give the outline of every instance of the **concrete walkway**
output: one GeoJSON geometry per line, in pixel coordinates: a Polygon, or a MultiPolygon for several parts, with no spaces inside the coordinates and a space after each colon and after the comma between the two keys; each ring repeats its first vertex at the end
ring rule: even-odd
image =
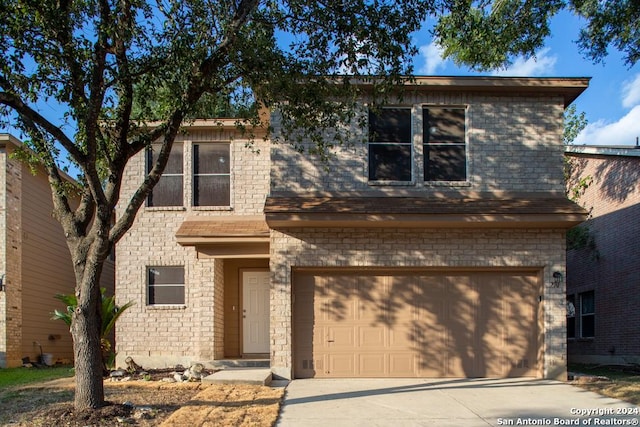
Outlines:
{"type": "Polygon", "coordinates": [[[277,427],[348,426],[456,426],[553,425],[638,425],[640,418],[640,408],[618,400],[604,397],[564,383],[553,381],[517,378],[513,379],[385,379],[295,380],[288,384],[277,427]]]}

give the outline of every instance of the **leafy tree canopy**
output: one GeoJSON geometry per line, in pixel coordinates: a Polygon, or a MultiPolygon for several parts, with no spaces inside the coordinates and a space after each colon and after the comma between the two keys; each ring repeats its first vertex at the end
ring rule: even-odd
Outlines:
{"type": "Polygon", "coordinates": [[[595,62],[600,62],[606,57],[610,48],[617,49],[623,53],[625,64],[631,67],[640,59],[640,3],[632,0],[615,0],[611,1],[589,0],[532,0],[528,1],[514,0],[481,1],[455,0],[447,3],[449,13],[441,17],[435,27],[434,34],[444,50],[446,56],[451,58],[458,64],[468,65],[477,70],[485,70],[509,64],[514,55],[534,56],[537,49],[542,46],[546,37],[550,35],[549,19],[563,9],[583,18],[585,23],[576,42],[578,47],[585,57],[595,62]]]}
{"type": "Polygon", "coordinates": [[[314,151],[324,156],[333,145],[348,139],[348,127],[339,125],[355,116],[354,104],[363,86],[351,83],[367,81],[371,96],[383,98],[412,72],[411,61],[416,52],[411,36],[431,17],[437,20],[433,33],[449,57],[481,70],[507,64],[514,55],[532,55],[549,34],[549,19],[563,7],[585,17],[587,23],[579,44],[594,61],[602,58],[610,44],[624,52],[628,63],[635,64],[638,54],[638,3],[622,1],[496,0],[353,0],[323,1],[293,0],[0,0],[0,126],[11,124],[46,169],[53,196],[54,214],[64,229],[75,270],[77,304],[72,321],[76,369],[76,408],[81,409],[103,405],[100,350],[100,293],[98,281],[103,263],[112,247],[132,225],[136,214],[164,170],[175,138],[185,120],[211,114],[237,113],[259,126],[257,105],[279,110],[282,139],[297,145],[302,137],[316,143],[314,151]],[[129,160],[155,140],[163,143],[154,165],[129,200],[120,201],[123,172],[129,160]],[[73,189],[80,203],[71,203],[69,189],[58,169],[62,148],[80,170],[81,187],[73,189]],[[321,138],[327,128],[338,129],[333,140],[321,138]],[[113,210],[119,202],[124,207],[113,224],[113,210]],[[57,118],[43,112],[58,109],[57,118]]]}

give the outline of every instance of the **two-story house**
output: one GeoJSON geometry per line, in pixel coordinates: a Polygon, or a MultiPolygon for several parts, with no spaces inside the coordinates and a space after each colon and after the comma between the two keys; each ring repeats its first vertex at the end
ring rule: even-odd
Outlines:
{"type": "MultiPolygon", "coordinates": [[[[48,362],[73,361],[73,344],[69,329],[64,322],[51,320],[53,309],[65,310],[61,302],[54,298],[56,294],[73,294],[75,286],[75,276],[70,254],[62,228],[52,215],[53,205],[49,183],[44,168],[36,165],[28,165],[12,156],[23,145],[18,139],[7,134],[0,135],[0,367],[21,367],[24,357],[35,362],[43,354],[51,355],[48,362]]],[[[101,286],[107,289],[110,296],[113,292],[114,274],[114,263],[112,259],[106,261],[101,278],[101,286]]],[[[74,181],[71,177],[66,176],[70,183],[74,181]]]]}
{"type": "Polygon", "coordinates": [[[566,152],[567,159],[573,164],[570,186],[583,179],[590,183],[577,201],[591,212],[591,216],[582,229],[588,230],[582,245],[567,251],[567,322],[568,356],[570,362],[608,364],[636,364],[640,362],[640,325],[637,314],[637,308],[640,303],[640,264],[637,258],[640,254],[640,146],[568,146],[566,152]]]}
{"type": "MultiPolygon", "coordinates": [[[[268,356],[273,374],[285,378],[330,377],[520,377],[563,378],[566,372],[565,291],[565,230],[585,219],[586,211],[565,198],[563,176],[563,110],[588,86],[587,78],[422,77],[406,85],[402,101],[375,108],[363,97],[361,112],[369,126],[354,129],[354,144],[338,148],[327,164],[286,144],[255,140],[259,153],[250,151],[231,125],[217,127],[206,121],[195,122],[177,143],[169,167],[127,236],[118,244],[117,297],[137,302],[117,324],[118,358],[132,356],[139,364],[163,366],[226,358],[268,356]]],[[[124,189],[131,192],[140,182],[153,155],[153,148],[130,164],[124,189]]],[[[276,136],[281,130],[276,111],[270,117],[276,136]]]]}

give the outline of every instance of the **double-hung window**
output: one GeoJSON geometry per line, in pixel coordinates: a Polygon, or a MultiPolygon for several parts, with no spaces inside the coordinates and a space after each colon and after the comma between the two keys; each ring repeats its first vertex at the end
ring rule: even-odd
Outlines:
{"type": "Polygon", "coordinates": [[[201,144],[194,144],[193,149],[193,206],[230,206],[230,145],[227,143],[205,143],[201,144]]]}
{"type": "Polygon", "coordinates": [[[583,338],[593,338],[595,335],[595,296],[594,291],[590,291],[579,294],[580,300],[580,336],[583,338]]]}
{"type": "Polygon", "coordinates": [[[415,163],[422,162],[425,182],[461,182],[467,180],[466,113],[466,109],[462,107],[443,107],[425,106],[415,111],[423,116],[413,120],[411,107],[385,107],[369,111],[368,159],[369,163],[369,182],[413,182],[415,163]],[[422,160],[419,151],[417,157],[413,148],[414,131],[422,135],[422,160]],[[422,125],[421,130],[419,124],[421,120],[422,125]]]}
{"type": "Polygon", "coordinates": [[[567,334],[567,338],[571,339],[576,338],[576,316],[575,299],[574,295],[568,295],[566,298],[566,316],[567,334]]]}
{"type": "Polygon", "coordinates": [[[412,128],[411,107],[393,107],[369,111],[369,136],[368,140],[369,158],[369,181],[390,181],[409,182],[413,180],[412,165],[413,161],[412,138],[412,128]]]}
{"type": "MultiPolygon", "coordinates": [[[[165,169],[160,179],[153,189],[147,200],[147,206],[151,207],[168,206],[183,206],[183,148],[182,144],[174,143],[165,169]]],[[[160,151],[161,146],[154,144],[147,149],[146,168],[148,174],[153,167],[160,151]]]]}
{"type": "Polygon", "coordinates": [[[185,302],[185,282],[184,267],[180,266],[153,266],[147,268],[147,299],[148,305],[183,305],[185,302]]]}
{"type": "Polygon", "coordinates": [[[466,158],[465,124],[465,108],[446,108],[424,107],[422,112],[423,116],[424,181],[466,181],[467,177],[466,158]]]}

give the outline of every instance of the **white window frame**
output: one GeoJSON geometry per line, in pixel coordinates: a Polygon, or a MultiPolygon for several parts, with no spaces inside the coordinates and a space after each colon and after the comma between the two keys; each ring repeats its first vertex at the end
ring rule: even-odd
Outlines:
{"type": "Polygon", "coordinates": [[[164,306],[175,307],[175,306],[182,307],[186,305],[186,270],[184,265],[148,265],[145,269],[146,300],[146,305],[150,307],[160,307],[164,306]],[[163,303],[163,304],[151,302],[151,287],[155,288],[166,287],[181,287],[183,291],[183,301],[181,302],[163,303]],[[182,269],[183,277],[183,283],[167,283],[151,285],[149,278],[153,269],[160,269],[162,268],[178,268],[182,269]]]}
{"type": "Polygon", "coordinates": [[[191,147],[191,156],[192,160],[191,165],[191,198],[192,196],[191,204],[193,208],[200,209],[223,209],[231,207],[233,197],[232,178],[232,156],[231,143],[227,141],[222,142],[194,141],[191,147]],[[229,202],[225,205],[204,205],[200,204],[196,205],[195,201],[196,197],[196,177],[205,177],[207,176],[227,176],[229,179],[229,202]],[[205,145],[222,145],[226,146],[228,150],[229,166],[229,173],[195,173],[196,167],[196,151],[195,147],[205,145]]]}
{"type": "MultiPolygon", "coordinates": [[[[413,185],[415,181],[416,168],[415,159],[414,132],[415,123],[414,108],[410,105],[389,105],[380,108],[380,110],[398,109],[409,110],[410,116],[410,127],[409,131],[410,137],[410,141],[406,143],[398,142],[373,141],[369,140],[369,135],[367,132],[367,180],[370,185],[413,185]],[[410,149],[410,176],[409,180],[395,180],[371,179],[371,156],[372,152],[370,146],[380,146],[384,145],[401,146],[408,146],[410,149]]],[[[370,107],[366,114],[370,114],[370,107]]]]}

